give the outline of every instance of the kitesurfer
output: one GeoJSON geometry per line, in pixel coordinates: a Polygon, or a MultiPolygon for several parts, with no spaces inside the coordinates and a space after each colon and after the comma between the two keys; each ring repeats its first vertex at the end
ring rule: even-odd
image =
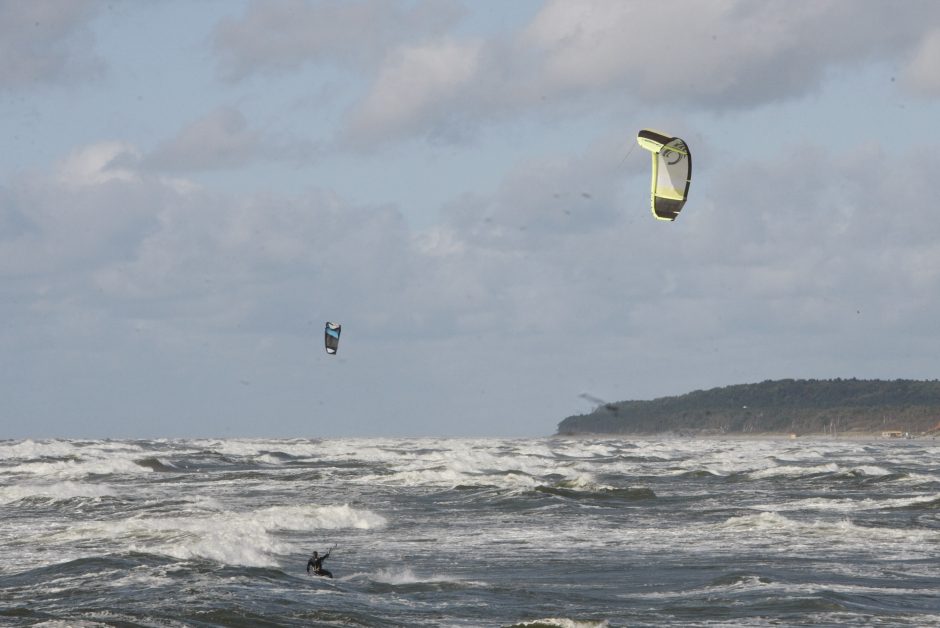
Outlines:
{"type": "Polygon", "coordinates": [[[332,573],[322,567],[322,562],[329,557],[331,550],[329,550],[325,555],[319,556],[317,551],[313,552],[312,556],[308,561],[306,569],[308,574],[313,570],[313,573],[318,576],[324,576],[329,578],[333,578],[332,573]]]}

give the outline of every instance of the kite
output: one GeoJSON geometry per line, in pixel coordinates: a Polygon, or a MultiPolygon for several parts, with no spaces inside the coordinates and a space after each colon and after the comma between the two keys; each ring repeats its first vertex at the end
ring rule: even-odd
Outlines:
{"type": "Polygon", "coordinates": [[[337,352],[341,330],[341,325],[338,323],[326,322],[324,339],[326,352],[331,355],[335,355],[337,352]]]}
{"type": "Polygon", "coordinates": [[[643,148],[652,152],[651,208],[654,215],[659,220],[674,221],[683,207],[687,199],[691,177],[691,153],[684,140],[649,129],[642,129],[637,136],[637,142],[643,148]]]}

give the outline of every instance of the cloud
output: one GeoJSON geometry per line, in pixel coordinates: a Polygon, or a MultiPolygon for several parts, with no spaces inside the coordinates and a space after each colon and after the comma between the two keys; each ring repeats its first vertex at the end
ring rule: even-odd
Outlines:
{"type": "MultiPolygon", "coordinates": [[[[724,164],[695,180],[687,209],[676,223],[660,223],[649,217],[644,177],[597,176],[592,153],[569,161],[529,163],[510,174],[492,198],[476,197],[452,204],[430,247],[440,252],[435,267],[451,276],[440,283],[455,295],[462,290],[478,299],[476,317],[484,325],[498,321],[514,333],[536,330],[559,333],[566,329],[590,328],[589,336],[611,328],[639,341],[648,333],[670,343],[701,342],[703,338],[739,338],[752,332],[766,339],[793,333],[804,341],[818,334],[839,337],[863,326],[867,333],[928,336],[927,318],[939,310],[940,228],[913,181],[932,181],[940,172],[929,160],[899,164],[875,146],[844,147],[838,152],[802,144],[781,155],[724,164]],[[918,294],[916,309],[898,307],[918,294]],[[549,191],[558,189],[576,192],[560,199],[549,191]],[[855,310],[865,310],[867,318],[859,322],[855,310]],[[591,199],[578,192],[587,188],[591,199]]],[[[911,147],[916,154],[929,154],[928,147],[911,147]]],[[[462,307],[453,299],[454,313],[462,307]]]]}
{"type": "Polygon", "coordinates": [[[146,157],[146,165],[161,170],[181,171],[214,169],[241,166],[251,161],[261,150],[262,140],[259,132],[249,129],[245,117],[237,110],[226,107],[221,107],[182,128],[175,137],[159,145],[146,157]]]}
{"type": "Polygon", "coordinates": [[[29,177],[0,194],[0,272],[8,278],[67,273],[76,301],[86,298],[89,285],[118,311],[148,309],[156,316],[247,326],[268,332],[283,313],[309,310],[311,300],[341,304],[348,321],[373,334],[400,334],[407,328],[432,337],[483,333],[497,323],[508,333],[558,333],[581,324],[643,336],[653,324],[683,336],[733,333],[733,329],[831,329],[846,312],[862,306],[884,320],[897,315],[894,301],[910,294],[937,294],[940,231],[910,180],[927,181],[940,175],[927,159],[897,167],[876,147],[859,147],[836,155],[808,144],[772,159],[725,164],[694,183],[688,209],[676,223],[659,223],[648,214],[646,172],[611,172],[609,153],[617,149],[604,139],[576,157],[521,161],[494,192],[463,197],[446,206],[441,224],[413,232],[394,206],[352,204],[322,189],[294,198],[255,195],[235,199],[150,173],[136,160],[139,150],[119,142],[91,145],[64,158],[53,175],[29,177]],[[743,309],[723,310],[731,303],[745,303],[743,309]]]}
{"type": "Polygon", "coordinates": [[[638,105],[678,110],[738,110],[798,99],[821,89],[838,71],[867,64],[886,63],[899,67],[906,86],[930,98],[936,91],[936,23],[940,18],[940,6],[929,0],[912,0],[899,8],[874,0],[824,0],[795,7],[785,2],[754,3],[738,0],[691,4],[672,0],[655,3],[608,0],[547,0],[524,26],[514,32],[483,36],[458,32],[463,10],[455,3],[383,3],[281,0],[252,3],[241,17],[223,21],[215,31],[215,45],[227,78],[235,80],[267,73],[294,72],[311,65],[341,65],[366,86],[358,95],[359,84],[351,84],[353,100],[337,138],[341,145],[362,148],[413,137],[449,142],[463,141],[487,122],[556,115],[580,116],[638,105]]]}
{"type": "MultiPolygon", "coordinates": [[[[542,421],[571,385],[571,403],[586,386],[620,395],[674,393],[695,387],[777,376],[898,376],[940,351],[931,329],[940,309],[940,227],[912,181],[934,181],[940,174],[931,160],[897,162],[876,146],[795,146],[784,153],[714,165],[693,183],[691,200],[676,223],[660,223],[649,216],[646,170],[610,176],[607,140],[600,140],[579,155],[520,161],[492,193],[479,192],[448,205],[440,224],[414,232],[394,206],[355,204],[323,189],[292,196],[218,194],[154,175],[134,160],[140,150],[119,141],[74,150],[48,174],[28,176],[0,190],[0,307],[10,331],[0,332],[5,356],[32,355],[84,365],[95,352],[121,382],[133,372],[141,381],[211,379],[218,395],[231,395],[241,378],[252,380],[256,411],[269,412],[262,380],[291,396],[310,387],[309,377],[355,398],[367,386],[370,395],[351,403],[361,418],[377,402],[402,414],[421,405],[449,413],[447,398],[474,407],[454,414],[469,420],[474,412],[499,416],[494,406],[471,404],[484,396],[504,408],[535,397],[542,421]],[[342,358],[321,371],[309,358],[324,320],[336,318],[346,329],[342,358]],[[429,401],[416,381],[431,382],[444,396],[429,401]],[[547,383],[558,388],[545,396],[518,393],[547,383]]],[[[932,155],[933,145],[910,150],[932,155]]],[[[500,431],[497,418],[486,429],[500,431]]]]}
{"type": "Polygon", "coordinates": [[[930,1],[906,3],[903,11],[881,2],[828,0],[796,6],[786,2],[754,3],[735,0],[707,3],[666,2],[648,3],[607,0],[549,0],[523,29],[510,35],[483,40],[450,36],[434,41],[424,38],[387,49],[369,88],[348,119],[348,136],[378,142],[412,136],[441,137],[441,130],[456,126],[472,129],[484,120],[527,116],[569,103],[571,115],[597,110],[608,111],[632,103],[682,110],[736,110],[796,99],[820,89],[833,70],[877,62],[904,63],[912,57],[907,73],[912,83],[928,94],[936,80],[933,25],[940,17],[940,6],[930,1]]]}
{"type": "Polygon", "coordinates": [[[923,316],[940,308],[933,296],[917,310],[910,310],[899,316],[899,304],[936,289],[940,274],[933,272],[939,250],[935,243],[940,233],[911,181],[929,180],[939,174],[935,165],[923,162],[900,165],[875,146],[844,147],[839,152],[803,145],[771,160],[738,163],[722,171],[705,206],[682,217],[693,222],[697,235],[684,246],[683,258],[690,274],[680,286],[681,294],[711,293],[738,305],[741,311],[724,313],[731,317],[724,333],[730,335],[736,327],[760,333],[770,339],[774,334],[801,336],[803,344],[816,335],[837,337],[864,329],[871,337],[856,336],[855,341],[872,347],[889,338],[924,336],[923,316]],[[864,311],[867,317],[859,319],[855,312],[864,311]]]}
{"type": "Polygon", "coordinates": [[[77,149],[57,163],[53,173],[44,175],[31,174],[20,177],[6,189],[0,214],[18,228],[0,233],[0,277],[40,276],[60,273],[69,276],[115,257],[122,258],[134,249],[134,238],[140,231],[152,228],[152,212],[171,192],[169,185],[161,181],[142,177],[135,166],[139,153],[133,146],[122,142],[103,142],[77,149]]]}
{"type": "Polygon", "coordinates": [[[940,96],[940,29],[934,29],[920,43],[916,49],[909,64],[905,68],[903,77],[907,86],[915,92],[927,97],[935,97],[940,96]]]}
{"type": "Polygon", "coordinates": [[[13,89],[60,82],[70,83],[101,73],[104,64],[95,52],[95,40],[88,24],[97,11],[97,3],[90,0],[32,0],[28,2],[6,0],[0,3],[0,90],[13,89]]]}
{"type": "Polygon", "coordinates": [[[239,80],[260,72],[281,72],[294,71],[311,62],[325,62],[348,66],[371,66],[390,48],[414,36],[432,36],[453,25],[462,12],[457,3],[449,1],[427,1],[412,3],[323,0],[317,1],[293,0],[252,2],[242,17],[223,21],[215,31],[215,47],[220,56],[224,76],[231,80],[239,80]]]}
{"type": "Polygon", "coordinates": [[[520,37],[528,49],[537,50],[545,58],[538,75],[544,89],[554,92],[585,89],[622,89],[641,102],[673,101],[686,106],[749,107],[770,102],[796,98],[817,89],[829,68],[902,58],[907,50],[918,46],[940,14],[940,7],[927,1],[906,4],[903,11],[880,2],[850,2],[831,0],[796,6],[785,2],[755,3],[732,1],[690,5],[682,2],[632,3],[587,0],[580,2],[550,1],[520,37]]]}
{"type": "MultiPolygon", "coordinates": [[[[431,43],[401,47],[392,53],[383,65],[369,93],[352,113],[348,133],[354,139],[393,128],[399,133],[419,132],[427,126],[426,118],[429,113],[438,119],[443,115],[436,108],[443,102],[451,102],[455,97],[464,93],[468,83],[472,82],[479,72],[482,41],[458,42],[450,39],[431,43]]],[[[447,133],[453,133],[453,123],[460,121],[449,120],[447,133]]],[[[439,130],[445,126],[437,120],[439,130]]]]}
{"type": "Polygon", "coordinates": [[[167,172],[180,172],[237,168],[259,160],[308,160],[316,150],[308,143],[297,141],[282,141],[249,127],[247,120],[241,112],[231,107],[219,107],[182,128],[173,138],[160,144],[143,159],[143,165],[156,171],[167,172]]]}
{"type": "MultiPolygon", "coordinates": [[[[0,193],[0,224],[9,228],[0,233],[0,274],[15,284],[47,281],[55,285],[56,301],[75,311],[89,309],[120,318],[130,311],[141,317],[188,321],[188,325],[213,326],[223,320],[228,327],[239,325],[270,331],[276,312],[295,312],[300,321],[312,295],[331,295],[349,305],[366,327],[384,326],[390,318],[409,309],[399,296],[415,273],[410,235],[400,212],[388,206],[355,207],[324,191],[310,190],[300,198],[278,198],[259,195],[242,198],[214,195],[189,182],[157,175],[139,158],[140,150],[122,142],[106,142],[79,148],[59,162],[52,173],[26,176],[0,193]],[[369,299],[388,299],[388,307],[375,308],[369,299]]],[[[28,303],[37,296],[22,297],[28,303]]]]}
{"type": "MultiPolygon", "coordinates": [[[[486,246],[502,246],[514,249],[544,246],[543,238],[589,233],[611,227],[624,219],[624,178],[632,174],[617,161],[623,150],[622,141],[608,138],[592,143],[581,155],[569,156],[553,155],[521,161],[504,176],[495,193],[488,197],[474,195],[456,200],[444,208],[444,213],[451,225],[475,244],[486,246]]],[[[648,169],[631,173],[648,177],[648,169]]],[[[645,199],[649,191],[638,198],[645,199]]]]}
{"type": "Polygon", "coordinates": [[[59,164],[57,177],[60,182],[69,186],[83,186],[98,185],[111,181],[134,181],[139,179],[133,167],[140,158],[140,153],[130,144],[114,141],[106,141],[80,148],[72,153],[59,164]]]}

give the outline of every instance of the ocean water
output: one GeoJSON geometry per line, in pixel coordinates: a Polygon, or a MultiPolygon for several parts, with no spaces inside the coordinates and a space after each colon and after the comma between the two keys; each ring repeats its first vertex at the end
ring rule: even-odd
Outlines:
{"type": "Polygon", "coordinates": [[[0,441],[0,626],[550,626],[567,627],[765,625],[940,626],[940,444],[933,441],[746,440],[622,439],[49,440],[0,441]],[[336,578],[308,576],[304,567],[311,551],[334,547],[326,566],[336,578]]]}

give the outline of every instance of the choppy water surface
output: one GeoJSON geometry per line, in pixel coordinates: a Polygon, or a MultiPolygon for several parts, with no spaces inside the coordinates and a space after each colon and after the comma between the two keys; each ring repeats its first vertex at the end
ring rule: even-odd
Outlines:
{"type": "Polygon", "coordinates": [[[623,439],[573,440],[340,439],[327,440],[0,441],[0,626],[424,626],[887,625],[940,626],[940,446],[933,441],[643,440],[623,439]],[[337,576],[333,581],[305,574],[308,555],[338,545],[325,565],[337,576]]]}

